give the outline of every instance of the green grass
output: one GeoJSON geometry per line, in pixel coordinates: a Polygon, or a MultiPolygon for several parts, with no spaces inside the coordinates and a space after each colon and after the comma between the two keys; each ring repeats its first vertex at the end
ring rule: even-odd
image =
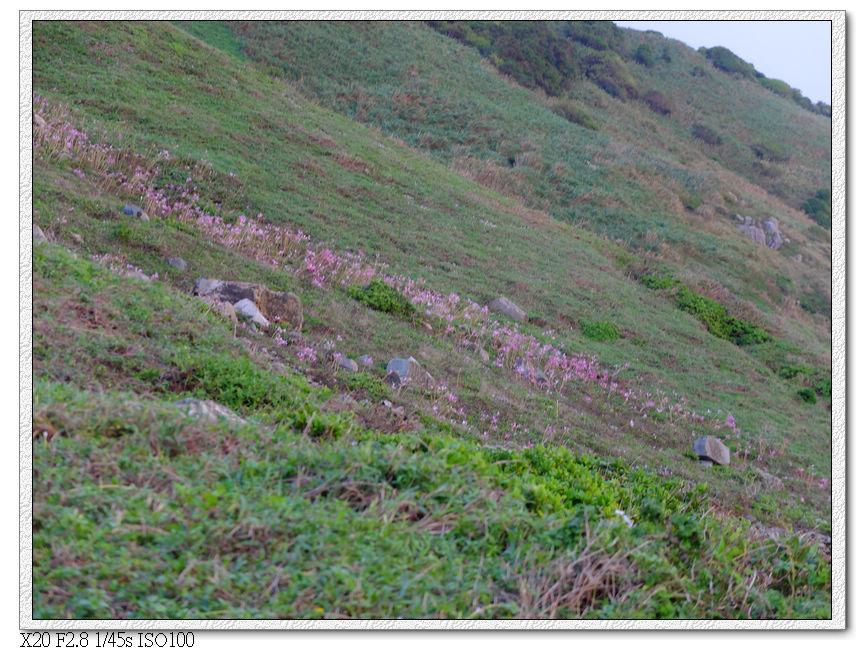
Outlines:
{"type": "MultiPolygon", "coordinates": [[[[770,548],[747,541],[745,515],[793,530],[828,529],[829,494],[816,481],[829,473],[827,404],[797,400],[797,389],[830,394],[823,334],[807,321],[783,317],[766,299],[761,312],[785,338],[741,347],[714,336],[667,297],[632,279],[644,260],[627,246],[557,220],[471,181],[387,135],[385,113],[376,131],[309,103],[300,93],[235,55],[207,48],[168,23],[43,23],[34,32],[34,82],[54,124],[67,118],[97,141],[117,146],[114,162],[38,155],[34,167],[34,221],[57,238],[34,251],[34,425],[38,430],[35,469],[37,610],[40,616],[369,617],[419,616],[752,617],[825,615],[826,564],[792,537],[770,548]],[[395,293],[377,285],[352,300],[341,286],[316,287],[300,264],[279,269],[260,250],[208,240],[193,221],[161,216],[154,205],[147,223],[120,216],[123,203],[143,201],[119,177],[137,165],[153,171],[153,185],[179,201],[194,184],[197,205],[239,226],[241,213],[301,228],[323,249],[358,251],[396,275],[482,303],[498,295],[511,295],[534,316],[519,331],[573,355],[596,355],[615,380],[680,399],[707,416],[706,431],[733,412],[743,438],[728,441],[739,454],[730,470],[705,469],[684,456],[694,443],[689,431],[649,407],[643,421],[598,384],[578,384],[550,394],[515,377],[486,332],[478,340],[492,357],[487,363],[433,317],[405,318],[395,293]],[[303,341],[280,346],[273,329],[257,333],[234,327],[188,294],[198,276],[254,281],[298,294],[304,305],[303,341]],[[545,594],[578,558],[601,559],[613,575],[610,589],[521,602],[516,593],[545,594]],[[382,383],[388,358],[414,356],[457,400],[452,407],[444,392],[393,392],[382,383]],[[204,425],[182,417],[169,403],[183,395],[217,400],[247,419],[248,426],[204,425]],[[330,368],[322,351],[332,348],[352,358],[371,353],[376,363],[356,375],[330,368]],[[771,450],[768,469],[784,478],[785,493],[766,495],[752,469],[771,450]],[[127,263],[159,277],[149,282],[124,278],[106,267],[127,263]],[[707,580],[731,585],[731,601],[705,600],[707,580]],[[750,592],[741,562],[755,562],[760,574],[750,592]],[[617,334],[620,344],[585,332],[583,323],[617,334]],[[164,264],[167,256],[183,256],[189,267],[182,273],[164,264]],[[696,566],[709,572],[691,585],[678,580],[696,566]],[[621,508],[639,524],[626,530],[614,509],[621,508]],[[316,363],[298,357],[306,345],[320,351],[316,363]],[[386,398],[406,414],[402,420],[379,403],[386,398]],[[103,265],[89,259],[115,255],[103,265]]],[[[641,242],[711,249],[712,240],[656,217],[641,242]]],[[[779,297],[821,289],[819,270],[806,282],[760,252],[744,264],[788,280],[779,297]]],[[[503,150],[527,179],[544,167],[521,149],[503,150]]],[[[626,173],[607,171],[608,196],[636,196],[626,173]]],[[[671,290],[690,267],[687,258],[667,262],[671,290]]],[[[619,209],[607,208],[610,227],[632,228],[619,209]]],[[[536,96],[508,87],[533,115],[536,96]]],[[[451,40],[417,41],[417,56],[451,40]]],[[[723,267],[698,263],[704,273],[726,280],[723,267]]],[[[229,38],[216,23],[204,39],[229,38]]],[[[740,303],[719,291],[724,310],[740,303]]],[[[570,124],[549,112],[552,127],[570,124]]]]}
{"type": "MultiPolygon", "coordinates": [[[[639,251],[657,252],[657,245],[643,236],[654,230],[696,278],[721,275],[730,289],[744,297],[757,298],[752,281],[781,260],[752,261],[748,243],[739,234],[678,217],[679,196],[705,195],[704,204],[722,208],[722,195],[731,189],[759,204],[759,210],[785,217],[807,198],[803,188],[819,179],[828,180],[828,124],[824,117],[808,114],[791,102],[753,86],[744,87],[721,71],[711,70],[695,82],[689,71],[705,58],[689,48],[628,30],[617,30],[623,53],[644,43],[667,53],[663,63],[649,68],[635,62],[621,63],[640,80],[640,93],[655,90],[671,102],[672,116],[656,117],[647,106],[612,99],[591,80],[576,76],[569,95],[549,102],[496,76],[477,51],[414,23],[357,24],[347,23],[237,23],[231,26],[249,56],[264,69],[284,76],[328,107],[399,138],[493,188],[512,195],[564,221],[575,221],[639,251]],[[754,168],[752,146],[776,137],[779,149],[798,151],[798,161],[765,175],[765,166],[754,168]],[[693,139],[693,110],[676,112],[676,102],[686,96],[699,107],[700,121],[706,132],[724,133],[723,143],[704,150],[693,139]],[[562,122],[555,113],[564,101],[570,102],[569,115],[585,115],[598,132],[562,122]],[[792,126],[781,134],[774,127],[780,120],[792,126]],[[447,89],[434,80],[448,78],[447,89]],[[392,61],[407,61],[406,66],[393,66],[392,61]]],[[[820,272],[828,275],[828,259],[821,259],[820,272]]],[[[604,56],[617,56],[613,50],[605,50],[604,56]]]]}
{"type": "Polygon", "coordinates": [[[253,425],[206,424],[184,416],[168,403],[144,401],[132,394],[94,394],[39,380],[34,397],[35,430],[53,432],[51,439],[35,439],[34,618],[426,618],[579,617],[583,618],[828,617],[829,571],[814,549],[791,537],[756,546],[748,541],[746,524],[723,523],[705,512],[705,487],[657,477],[594,457],[577,458],[564,449],[488,450],[440,435],[388,436],[365,431],[349,444],[313,441],[285,423],[269,430],[253,425]],[[598,573],[598,582],[578,577],[577,563],[598,573]],[[629,529],[615,510],[630,512],[637,525],[629,529]],[[695,564],[702,568],[693,579],[679,577],[695,564]],[[726,585],[724,595],[705,589],[710,583],[726,585]]]}

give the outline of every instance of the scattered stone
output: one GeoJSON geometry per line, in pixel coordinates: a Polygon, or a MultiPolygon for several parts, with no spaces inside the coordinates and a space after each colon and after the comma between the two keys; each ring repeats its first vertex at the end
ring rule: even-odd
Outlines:
{"type": "Polygon", "coordinates": [[[82,245],[84,241],[83,238],[80,234],[74,232],[70,232],[70,238],[75,242],[80,245],[82,245]]]}
{"type": "Polygon", "coordinates": [[[264,327],[268,326],[270,323],[264,315],[263,315],[254,302],[247,298],[244,298],[234,303],[233,307],[237,315],[248,319],[264,327]]]}
{"type": "Polygon", "coordinates": [[[149,221],[149,217],[145,211],[138,206],[134,205],[126,205],[121,209],[122,213],[128,216],[133,216],[137,217],[143,221],[149,221]]]}
{"type": "Polygon", "coordinates": [[[230,409],[211,400],[201,400],[193,398],[186,398],[174,402],[175,405],[181,406],[187,415],[213,422],[224,420],[237,423],[243,423],[246,421],[236,414],[230,409]]]}
{"type": "Polygon", "coordinates": [[[741,217],[738,213],[735,218],[745,222],[736,227],[743,232],[753,241],[759,244],[767,246],[776,251],[784,242],[789,240],[785,238],[780,229],[779,220],[775,217],[770,217],[759,224],[750,216],[741,217]]]}
{"type": "Polygon", "coordinates": [[[333,362],[339,367],[350,372],[354,373],[358,372],[358,364],[353,360],[340,353],[335,353],[333,356],[333,362]]]}
{"type": "Polygon", "coordinates": [[[254,303],[265,318],[271,321],[275,321],[299,331],[302,327],[303,321],[302,305],[300,300],[294,293],[273,291],[261,284],[245,282],[224,281],[212,278],[198,278],[192,293],[203,298],[226,300],[235,304],[243,299],[247,299],[254,303]]]}
{"type": "Polygon", "coordinates": [[[33,227],[33,238],[36,245],[48,242],[49,241],[47,237],[39,226],[34,224],[33,227]]]}
{"type": "Polygon", "coordinates": [[[169,257],[164,259],[167,265],[180,271],[185,271],[187,267],[187,263],[182,258],[178,257],[169,257]]]}
{"type": "Polygon", "coordinates": [[[781,479],[759,468],[755,468],[756,473],[758,474],[766,488],[772,490],[783,490],[783,483],[781,479]]]}
{"type": "Polygon", "coordinates": [[[771,217],[762,223],[766,232],[766,245],[770,247],[771,249],[776,250],[783,244],[784,238],[780,230],[778,219],[775,217],[771,217]]]}
{"type": "Polygon", "coordinates": [[[714,466],[714,462],[707,460],[700,460],[702,461],[698,461],[700,465],[710,467],[714,466]]]}
{"type": "Polygon", "coordinates": [[[391,371],[386,375],[384,382],[390,386],[391,388],[395,390],[399,388],[403,385],[403,381],[399,373],[395,371],[391,371]]]}
{"type": "Polygon", "coordinates": [[[746,233],[747,236],[753,241],[764,246],[766,244],[765,233],[762,229],[757,226],[753,225],[748,222],[751,218],[747,216],[745,225],[739,225],[738,229],[746,233]]]}
{"type": "Polygon", "coordinates": [[[730,457],[729,448],[725,445],[717,438],[713,436],[703,436],[694,441],[694,451],[698,456],[702,460],[715,462],[715,464],[726,465],[730,465],[730,457]]]}
{"type": "Polygon", "coordinates": [[[427,389],[431,389],[435,387],[435,382],[432,376],[422,368],[418,362],[412,357],[407,358],[409,359],[397,358],[392,359],[388,364],[386,370],[389,374],[385,380],[393,386],[394,378],[394,374],[399,381],[399,385],[412,385],[427,389]]]}
{"type": "Polygon", "coordinates": [[[234,307],[229,301],[224,301],[216,304],[216,308],[219,313],[230,321],[236,326],[238,322],[237,314],[234,307]]]}
{"type": "Polygon", "coordinates": [[[727,192],[727,196],[729,196],[733,202],[738,202],[739,199],[738,198],[735,194],[729,191],[727,192]]]}
{"type": "Polygon", "coordinates": [[[122,274],[124,277],[146,281],[151,281],[151,278],[141,271],[132,269],[134,270],[125,270],[122,274]]]}
{"type": "Polygon", "coordinates": [[[488,306],[489,310],[497,312],[509,317],[519,322],[522,322],[526,320],[527,313],[507,298],[501,296],[491,302],[488,306]]]}
{"type": "Polygon", "coordinates": [[[33,113],[33,121],[38,129],[47,129],[48,125],[46,121],[42,116],[37,113],[33,113]]]}
{"type": "Polygon", "coordinates": [[[392,408],[393,404],[388,400],[382,400],[381,404],[387,408],[392,408]]]}

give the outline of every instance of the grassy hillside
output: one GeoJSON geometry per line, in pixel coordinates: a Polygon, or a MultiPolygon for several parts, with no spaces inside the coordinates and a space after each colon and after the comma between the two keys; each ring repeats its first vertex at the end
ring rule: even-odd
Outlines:
{"type": "MultiPolygon", "coordinates": [[[[799,342],[813,343],[813,332],[818,332],[825,355],[829,314],[808,319],[807,334],[795,319],[780,317],[806,294],[829,295],[829,234],[801,212],[803,202],[829,183],[829,121],[749,81],[737,79],[713,67],[704,56],[673,40],[651,46],[660,52],[653,67],[618,59],[635,84],[635,96],[614,97],[589,78],[579,75],[558,98],[532,91],[502,77],[480,53],[419,23],[232,23],[234,46],[265,70],[284,79],[327,106],[403,140],[464,175],[564,221],[582,225],[660,263],[671,262],[689,276],[710,283],[718,283],[759,310],[799,342]],[[776,216],[790,242],[774,252],[763,251],[737,229],[736,213],[760,218],[776,216]],[[758,157],[754,149],[769,145],[792,156],[784,162],[758,157]],[[642,97],[658,92],[672,110],[660,115],[642,97]],[[723,137],[718,145],[710,145],[693,133],[697,125],[723,137]],[[585,115],[595,129],[567,120],[574,112],[585,115]]],[[[660,37],[621,31],[623,53],[660,37]]]]}
{"type": "MultiPolygon", "coordinates": [[[[186,26],[221,50],[168,23],[55,23],[34,25],[34,111],[48,123],[34,129],[34,220],[53,240],[36,248],[34,262],[34,615],[38,617],[177,617],[445,616],[728,617],[827,616],[829,547],[810,543],[828,529],[829,418],[823,321],[808,312],[783,313],[732,295],[738,279],[710,286],[709,272],[725,278],[723,263],[677,264],[525,205],[519,191],[507,196],[454,171],[456,158],[419,151],[387,133],[385,115],[373,129],[310,102],[280,71],[255,63],[227,25],[186,26]],[[303,332],[232,326],[188,294],[198,276],[257,282],[298,294],[305,307],[303,332]],[[388,359],[412,355],[435,377],[435,389],[390,391],[383,380],[388,359]],[[186,417],[172,402],[184,396],[213,399],[246,418],[243,424],[209,424],[186,417]],[[725,436],[735,458],[731,467],[704,468],[693,459],[693,439],[707,433],[725,436]],[[722,320],[763,328],[772,340],[738,345],[713,329],[713,313],[727,308],[722,320]],[[530,313],[520,326],[481,307],[497,295],[509,295],[530,313]],[[330,351],[373,357],[373,364],[355,375],[326,361],[330,351]],[[410,305],[391,313],[382,297],[360,300],[371,281],[410,305]],[[513,371],[517,360],[545,373],[547,382],[526,381],[513,371]],[[125,203],[141,204],[152,218],[144,222],[119,213],[125,203]],[[165,265],[175,255],[187,261],[185,271],[165,265]],[[781,477],[783,487],[765,482],[761,470],[781,477]],[[706,597],[703,583],[729,588],[706,597]],[[706,576],[682,582],[701,565],[706,576]],[[136,268],[151,280],[123,277],[136,268]]],[[[500,80],[488,65],[469,58],[464,68],[524,99],[526,119],[565,122],[549,111],[538,119],[537,96],[500,80]]],[[[649,193],[640,184],[615,186],[600,168],[597,185],[637,203],[649,193]]],[[[455,82],[454,98],[495,104],[482,85],[470,94],[455,82]]],[[[443,47],[464,47],[422,26],[405,25],[443,47]]],[[[609,134],[592,132],[604,151],[615,145],[609,134]]],[[[333,26],[310,24],[309,42],[333,26]]],[[[757,263],[779,253],[767,249],[751,256],[757,263]]],[[[733,252],[746,244],[716,236],[733,252]]]]}

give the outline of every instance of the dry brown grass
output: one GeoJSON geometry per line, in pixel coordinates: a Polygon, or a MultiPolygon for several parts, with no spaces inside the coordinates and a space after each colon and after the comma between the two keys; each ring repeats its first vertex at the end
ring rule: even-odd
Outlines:
{"type": "Polygon", "coordinates": [[[620,550],[612,551],[609,546],[593,549],[593,539],[587,521],[584,547],[576,558],[561,558],[551,564],[538,565],[536,560],[530,560],[517,567],[507,567],[517,587],[517,593],[508,595],[518,603],[517,618],[544,618],[581,617],[604,601],[620,602],[640,586],[630,577],[634,574],[627,556],[639,546],[625,553],[620,550]]]}
{"type": "Polygon", "coordinates": [[[451,163],[450,169],[464,177],[479,183],[499,193],[514,199],[522,200],[524,194],[523,190],[524,178],[522,174],[496,164],[489,160],[481,160],[472,156],[468,156],[454,159],[451,163]]]}

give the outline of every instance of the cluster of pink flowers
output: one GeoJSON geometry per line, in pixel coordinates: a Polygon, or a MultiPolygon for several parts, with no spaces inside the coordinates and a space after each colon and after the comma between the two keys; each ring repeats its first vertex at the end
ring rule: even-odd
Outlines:
{"type": "MultiPolygon", "coordinates": [[[[34,131],[34,157],[46,159],[64,155],[77,163],[74,173],[127,196],[141,197],[141,203],[150,215],[175,218],[196,228],[203,236],[265,264],[299,275],[320,289],[362,285],[376,279],[396,288],[427,317],[440,335],[455,338],[458,344],[470,342],[495,351],[494,365],[515,373],[549,392],[564,393],[583,383],[591,383],[603,391],[601,407],[606,407],[608,399],[617,399],[616,410],[628,414],[630,427],[640,431],[649,415],[666,422],[673,432],[681,422],[718,428],[722,426],[741,434],[731,413],[723,423],[715,415],[708,418],[687,407],[685,398],[653,394],[641,387],[642,377],[621,379],[617,376],[629,367],[627,363],[614,370],[603,369],[596,356],[570,355],[514,325],[493,319],[486,308],[453,292],[445,294],[428,287],[424,281],[389,273],[388,265],[359,251],[337,251],[323,242],[312,244],[312,237],[296,227],[268,222],[260,211],[255,217],[243,213],[234,218],[205,212],[197,183],[217,175],[211,164],[203,161],[185,166],[186,177],[184,183],[155,186],[162,167],[172,161],[167,149],[147,156],[99,142],[91,142],[86,133],[75,128],[68,119],[68,109],[34,98],[37,111],[50,117],[49,128],[34,131]],[[82,168],[97,172],[86,175],[82,168]]],[[[457,425],[467,422],[467,415],[451,401],[449,390],[433,405],[447,413],[457,425]]],[[[319,358],[313,346],[303,345],[295,354],[300,360],[315,364],[319,358]]],[[[284,332],[277,329],[273,340],[279,345],[288,345],[284,332]]],[[[514,423],[504,437],[520,434],[521,428],[514,423]]],[[[494,422],[485,431],[496,431],[498,425],[494,422]]],[[[541,336],[554,339],[552,329],[541,336]]]]}

